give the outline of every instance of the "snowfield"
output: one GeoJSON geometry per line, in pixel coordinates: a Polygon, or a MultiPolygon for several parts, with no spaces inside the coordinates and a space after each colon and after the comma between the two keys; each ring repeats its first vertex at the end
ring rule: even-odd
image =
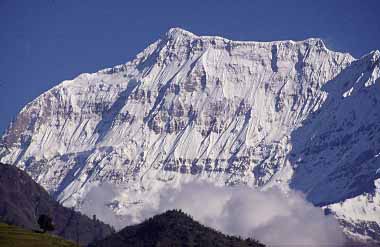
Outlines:
{"type": "Polygon", "coordinates": [[[355,238],[380,240],[380,193],[379,189],[380,167],[380,52],[376,51],[357,59],[346,53],[335,52],[327,49],[322,40],[313,38],[302,41],[251,42],[233,41],[219,37],[199,36],[178,28],[173,28],[139,54],[130,62],[90,74],[82,74],[72,80],[66,80],[44,93],[24,107],[2,137],[0,145],[0,161],[23,168],[40,184],[67,206],[74,206],[80,210],[90,189],[103,184],[111,184],[117,192],[104,202],[115,214],[137,213],[146,205],[155,204],[161,190],[170,186],[175,188],[186,182],[197,180],[207,181],[219,186],[242,184],[262,190],[275,186],[284,191],[295,190],[304,193],[308,201],[327,210],[339,220],[346,233],[355,238]]]}

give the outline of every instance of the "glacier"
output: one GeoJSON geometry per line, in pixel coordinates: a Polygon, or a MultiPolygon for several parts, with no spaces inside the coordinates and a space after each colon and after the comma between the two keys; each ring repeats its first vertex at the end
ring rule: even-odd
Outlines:
{"type": "Polygon", "coordinates": [[[220,186],[242,184],[264,190],[275,185],[283,190],[297,190],[305,194],[308,200],[336,217],[350,237],[380,242],[380,195],[379,186],[380,120],[378,104],[380,99],[380,51],[374,51],[358,59],[349,54],[329,50],[320,38],[312,38],[301,41],[290,40],[269,42],[234,41],[214,36],[199,36],[179,28],[172,28],[135,57],[132,61],[93,73],[84,73],[73,79],[64,81],[41,95],[24,107],[8,127],[0,141],[0,161],[14,165],[25,170],[40,184],[65,205],[80,209],[90,189],[108,182],[122,193],[106,204],[117,214],[122,215],[154,202],[162,188],[194,180],[204,180],[220,186]]]}

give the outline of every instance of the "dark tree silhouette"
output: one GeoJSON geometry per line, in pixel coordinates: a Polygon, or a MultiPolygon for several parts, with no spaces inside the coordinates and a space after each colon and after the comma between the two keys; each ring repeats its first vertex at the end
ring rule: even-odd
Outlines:
{"type": "Polygon", "coordinates": [[[243,240],[241,237],[229,236],[213,229],[205,226],[193,220],[191,216],[185,213],[181,210],[170,210],[162,214],[152,217],[137,225],[128,226],[117,233],[111,235],[102,240],[90,244],[91,247],[128,246],[143,247],[170,247],[174,246],[193,247],[262,247],[266,246],[253,239],[247,239],[243,240]]]}
{"type": "Polygon", "coordinates": [[[53,231],[55,229],[50,216],[43,214],[39,216],[38,223],[40,227],[43,231],[44,234],[47,231],[53,231]]]}

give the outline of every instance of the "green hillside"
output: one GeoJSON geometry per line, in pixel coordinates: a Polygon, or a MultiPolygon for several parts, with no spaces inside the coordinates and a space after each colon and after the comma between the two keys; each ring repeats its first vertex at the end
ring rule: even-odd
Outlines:
{"type": "Polygon", "coordinates": [[[73,243],[69,241],[63,239],[56,236],[51,235],[47,233],[41,234],[43,233],[37,233],[27,230],[14,226],[8,225],[0,222],[0,246],[15,247],[73,247],[78,246],[73,243]]]}
{"type": "Polygon", "coordinates": [[[56,235],[68,240],[76,242],[78,240],[80,245],[85,246],[94,241],[104,238],[112,233],[112,228],[98,220],[94,220],[72,209],[64,207],[53,198],[43,187],[38,184],[25,172],[12,165],[8,165],[0,163],[0,222],[21,227],[27,229],[39,229],[38,220],[39,216],[43,214],[52,218],[55,230],[50,233],[56,235]]]}

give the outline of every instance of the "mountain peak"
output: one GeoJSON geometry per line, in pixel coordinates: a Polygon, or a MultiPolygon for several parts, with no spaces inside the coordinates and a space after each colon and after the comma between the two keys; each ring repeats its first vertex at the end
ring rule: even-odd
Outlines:
{"type": "Polygon", "coordinates": [[[156,205],[155,193],[162,189],[164,183],[177,187],[184,181],[201,178],[209,179],[211,183],[232,185],[241,183],[261,187],[271,185],[276,181],[286,188],[290,182],[298,189],[308,194],[308,199],[317,205],[338,202],[367,191],[377,164],[375,160],[380,149],[378,132],[380,119],[376,106],[380,101],[375,87],[368,87],[356,94],[359,85],[371,85],[379,79],[378,66],[378,51],[354,64],[355,59],[347,53],[329,52],[320,38],[311,38],[300,41],[285,40],[268,42],[246,41],[233,41],[217,36],[200,36],[180,28],[171,28],[159,39],[126,64],[92,74],[84,74],[51,89],[23,108],[3,137],[0,152],[0,160],[23,168],[66,205],[79,207],[89,190],[103,182],[109,182],[133,200],[115,196],[109,201],[118,205],[112,211],[121,215],[129,214],[131,207],[139,216],[140,205],[156,205]],[[334,85],[344,85],[345,95],[354,92],[351,97],[342,97],[341,91],[333,91],[334,85]],[[365,145],[357,143],[359,132],[361,140],[367,140],[365,145]],[[332,155],[331,147],[338,155],[332,155]],[[360,167],[366,167],[358,173],[360,167]]]}
{"type": "Polygon", "coordinates": [[[175,28],[171,28],[166,32],[166,36],[169,37],[177,37],[181,36],[192,37],[196,37],[198,36],[188,31],[178,27],[173,27],[175,28]]]}
{"type": "Polygon", "coordinates": [[[370,53],[371,55],[372,53],[372,57],[375,59],[373,60],[377,60],[380,59],[380,51],[379,50],[375,50],[370,53]]]}
{"type": "Polygon", "coordinates": [[[378,50],[374,50],[366,54],[361,57],[360,57],[359,61],[361,61],[363,63],[368,63],[372,65],[378,63],[378,62],[380,59],[380,51],[378,50]]]}

